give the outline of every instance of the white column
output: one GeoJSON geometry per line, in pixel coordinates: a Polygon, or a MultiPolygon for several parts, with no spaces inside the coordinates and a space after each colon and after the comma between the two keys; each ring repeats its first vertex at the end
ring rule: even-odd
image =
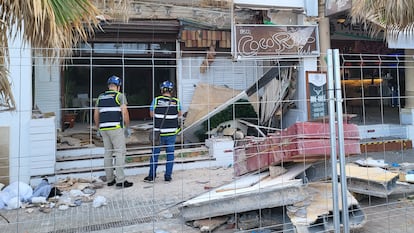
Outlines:
{"type": "Polygon", "coordinates": [[[327,71],[327,65],[326,60],[327,54],[327,50],[331,48],[330,27],[330,22],[328,17],[325,17],[325,1],[323,0],[319,2],[318,12],[319,16],[318,17],[320,18],[319,25],[319,43],[321,56],[320,57],[320,70],[323,71],[327,71]]]}
{"type": "Polygon", "coordinates": [[[325,60],[327,50],[331,48],[330,39],[330,33],[329,22],[329,18],[324,17],[323,16],[319,22],[319,27],[320,49],[321,53],[320,60],[320,70],[323,71],[327,71],[327,65],[325,61],[326,59],[325,60]]]}
{"type": "MultiPolygon", "coordinates": [[[[413,66],[414,64],[414,60],[412,57],[414,54],[414,50],[412,49],[405,49],[405,55],[407,55],[405,58],[405,104],[404,108],[401,109],[400,114],[400,120],[401,124],[410,125],[414,125],[414,70],[413,66]]],[[[409,135],[407,136],[411,139],[414,140],[413,135],[409,133],[410,131],[408,130],[409,135]]]]}
{"type": "Polygon", "coordinates": [[[16,103],[16,111],[4,113],[3,117],[9,120],[4,122],[10,126],[10,183],[17,181],[24,182],[28,184],[30,179],[30,163],[31,159],[30,154],[30,143],[29,130],[32,111],[32,66],[31,47],[23,44],[21,35],[18,35],[15,39],[9,41],[9,52],[10,56],[9,75],[11,79],[11,87],[16,103]]]}

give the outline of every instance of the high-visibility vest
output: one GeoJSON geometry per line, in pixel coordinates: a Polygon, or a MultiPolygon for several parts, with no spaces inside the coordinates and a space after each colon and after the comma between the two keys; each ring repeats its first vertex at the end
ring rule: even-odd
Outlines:
{"type": "Polygon", "coordinates": [[[154,99],[153,112],[154,110],[154,130],[159,131],[161,136],[168,136],[177,134],[180,130],[178,122],[178,114],[180,110],[180,101],[176,98],[163,96],[159,96],[154,99]],[[164,119],[165,116],[165,121],[164,119]]]}
{"type": "Polygon", "coordinates": [[[110,130],[120,128],[122,128],[123,121],[122,116],[121,108],[121,104],[119,101],[119,95],[122,93],[115,91],[107,91],[98,96],[97,105],[99,109],[99,126],[100,130],[110,130]]]}

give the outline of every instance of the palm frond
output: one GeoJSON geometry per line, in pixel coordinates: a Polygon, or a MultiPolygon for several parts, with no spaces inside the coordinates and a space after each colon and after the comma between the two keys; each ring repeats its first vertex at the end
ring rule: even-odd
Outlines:
{"type": "Polygon", "coordinates": [[[374,35],[382,31],[386,31],[385,35],[395,38],[402,32],[407,32],[412,33],[414,26],[414,1],[410,0],[353,0],[350,15],[354,23],[358,22],[369,26],[370,33],[374,35]]]}
{"type": "MultiPolygon", "coordinates": [[[[99,15],[99,10],[92,4],[91,0],[16,0],[12,1],[8,0],[0,0],[1,5],[0,12],[0,41],[1,45],[0,50],[0,60],[4,65],[9,56],[8,46],[7,41],[14,38],[21,33],[24,41],[30,44],[32,48],[41,53],[45,59],[51,59],[64,58],[72,54],[72,47],[81,40],[86,41],[98,26],[99,20],[95,17],[99,15]]],[[[7,105],[13,108],[15,103],[11,92],[7,76],[7,67],[0,67],[0,106],[7,105]]]]}
{"type": "Polygon", "coordinates": [[[0,65],[0,112],[5,111],[11,111],[15,110],[16,107],[14,97],[13,97],[10,85],[8,78],[8,72],[6,68],[2,65],[1,67],[0,65]]]}

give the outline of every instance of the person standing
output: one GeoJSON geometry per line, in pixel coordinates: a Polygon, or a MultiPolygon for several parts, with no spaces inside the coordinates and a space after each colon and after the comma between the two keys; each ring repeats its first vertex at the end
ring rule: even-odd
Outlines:
{"type": "Polygon", "coordinates": [[[153,146],[152,151],[152,155],[150,159],[150,167],[148,176],[144,178],[144,182],[154,182],[156,176],[156,172],[158,164],[158,158],[162,147],[165,148],[167,160],[165,173],[164,174],[164,181],[169,182],[172,180],[172,175],[174,160],[174,153],[176,138],[176,136],[180,131],[178,119],[181,115],[181,107],[179,99],[172,96],[174,89],[174,84],[169,81],[164,81],[160,87],[161,95],[153,99],[150,108],[150,115],[153,119],[154,125],[154,131],[160,131],[160,146],[153,146]]]}
{"type": "Polygon", "coordinates": [[[128,127],[130,122],[128,109],[127,108],[127,100],[124,94],[120,92],[122,82],[120,78],[116,76],[112,76],[107,79],[108,90],[101,94],[99,96],[96,102],[96,106],[94,114],[94,120],[97,130],[97,134],[102,136],[105,151],[104,156],[104,167],[108,186],[112,186],[116,184],[116,187],[125,188],[130,187],[134,184],[125,179],[124,169],[126,149],[126,142],[125,137],[129,136],[130,132],[128,127]]]}

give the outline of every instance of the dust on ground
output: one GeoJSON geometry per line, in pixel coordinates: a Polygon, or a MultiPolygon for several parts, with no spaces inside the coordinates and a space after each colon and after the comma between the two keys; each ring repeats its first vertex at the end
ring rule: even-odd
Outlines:
{"type": "Polygon", "coordinates": [[[173,178],[171,182],[165,182],[163,178],[164,176],[163,172],[158,173],[154,183],[147,183],[143,181],[146,174],[143,174],[131,176],[126,176],[126,180],[135,183],[132,187],[122,189],[114,186],[109,187],[105,185],[101,188],[96,190],[95,196],[99,195],[105,197],[108,201],[121,198],[122,196],[129,199],[135,196],[145,197],[152,200],[165,200],[172,199],[184,201],[205,192],[207,192],[211,189],[229,183],[233,181],[233,168],[217,167],[211,167],[207,168],[202,168],[183,170],[178,170],[173,172],[173,178]]]}

